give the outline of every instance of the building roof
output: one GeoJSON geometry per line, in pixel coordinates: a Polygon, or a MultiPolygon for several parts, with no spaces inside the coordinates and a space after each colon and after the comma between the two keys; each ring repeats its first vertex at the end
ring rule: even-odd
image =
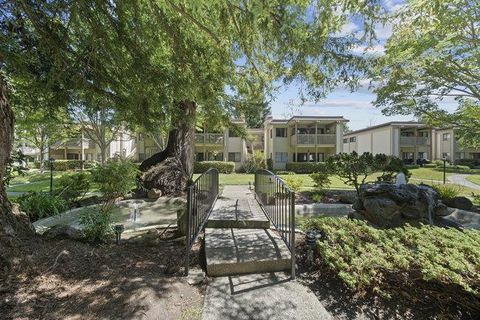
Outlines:
{"type": "Polygon", "coordinates": [[[368,131],[384,127],[393,126],[417,127],[429,127],[429,126],[423,123],[414,121],[392,121],[394,122],[389,122],[373,126],[372,126],[357,130],[344,134],[344,137],[348,137],[359,133],[368,131]]]}
{"type": "Polygon", "coordinates": [[[306,121],[317,120],[319,121],[324,120],[328,120],[345,122],[349,122],[350,121],[346,119],[341,116],[292,116],[291,118],[287,119],[276,119],[270,118],[270,123],[277,124],[287,124],[292,121],[302,121],[302,120],[306,121]]]}

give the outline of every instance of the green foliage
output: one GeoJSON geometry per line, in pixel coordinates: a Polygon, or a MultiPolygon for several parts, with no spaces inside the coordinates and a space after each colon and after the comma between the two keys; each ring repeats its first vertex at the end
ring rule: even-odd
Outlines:
{"type": "Polygon", "coordinates": [[[265,169],[266,163],[262,152],[256,150],[254,154],[249,156],[245,162],[242,167],[242,171],[246,173],[254,173],[258,170],[261,169],[265,169]]]}
{"type": "MultiPolygon", "coordinates": [[[[453,228],[442,228],[423,225],[419,227],[406,226],[401,228],[389,229],[376,229],[361,221],[353,219],[327,217],[325,218],[309,218],[303,224],[301,228],[322,230],[326,236],[318,242],[318,249],[321,256],[330,269],[336,272],[346,285],[363,293],[369,290],[388,296],[392,294],[396,288],[413,288],[425,281],[432,283],[427,292],[433,295],[453,290],[479,296],[480,292],[480,232],[476,230],[457,230],[453,228]]],[[[458,299],[458,303],[462,303],[462,299],[458,299]]]]}
{"type": "Polygon", "coordinates": [[[403,161],[399,158],[391,156],[387,156],[386,160],[379,163],[377,167],[383,171],[383,173],[378,179],[379,181],[390,182],[395,182],[397,174],[400,172],[404,173],[407,181],[412,176],[408,169],[415,169],[411,166],[406,166],[403,161]],[[382,169],[380,164],[384,164],[382,169]]]}
{"type": "Polygon", "coordinates": [[[292,176],[287,176],[284,180],[287,186],[292,190],[296,192],[299,191],[302,187],[304,183],[304,179],[300,177],[296,177],[295,175],[290,175],[292,176]]]}
{"type": "MultiPolygon", "coordinates": [[[[92,168],[96,165],[96,161],[76,160],[65,160],[61,159],[59,160],[55,160],[53,164],[53,170],[57,171],[80,170],[82,167],[82,162],[84,165],[84,169],[92,168]]],[[[49,170],[51,165],[50,161],[46,160],[44,162],[44,168],[49,170]]],[[[37,161],[35,161],[35,166],[36,168],[40,168],[40,163],[37,161]]]]}
{"type": "Polygon", "coordinates": [[[455,161],[455,165],[460,166],[465,166],[472,169],[476,167],[476,166],[480,166],[480,160],[476,159],[458,159],[456,160],[455,161]]]}
{"type": "Polygon", "coordinates": [[[81,173],[70,174],[66,174],[60,177],[56,183],[56,185],[59,190],[59,195],[66,199],[67,201],[71,201],[75,200],[79,198],[83,198],[90,188],[91,184],[91,177],[89,173],[79,172],[81,173]]]}
{"type": "Polygon", "coordinates": [[[321,162],[294,162],[290,163],[286,163],[286,171],[290,171],[299,174],[309,174],[314,172],[318,172],[325,171],[326,167],[325,163],[321,162]]]}
{"type": "Polygon", "coordinates": [[[273,159],[269,158],[266,161],[267,170],[272,171],[273,169],[273,159]]]}
{"type": "Polygon", "coordinates": [[[56,195],[51,195],[50,193],[34,192],[29,192],[24,194],[17,199],[21,210],[27,214],[32,222],[44,218],[62,213],[68,209],[68,205],[66,201],[60,196],[56,195]]]}
{"type": "Polygon", "coordinates": [[[136,178],[139,171],[137,165],[128,160],[116,159],[111,159],[101,166],[97,166],[91,170],[92,176],[92,180],[98,185],[100,190],[105,198],[110,199],[126,195],[129,192],[136,186],[136,178]]]}
{"type": "Polygon", "coordinates": [[[111,205],[107,203],[101,206],[98,206],[94,208],[86,208],[81,214],[79,220],[88,241],[95,243],[103,243],[112,238],[114,234],[112,226],[111,205]]]}
{"type": "Polygon", "coordinates": [[[472,193],[471,195],[473,199],[472,203],[473,202],[476,205],[480,206],[480,194],[478,194],[472,193]]]}
{"type": "Polygon", "coordinates": [[[310,178],[313,180],[315,188],[320,191],[325,189],[329,186],[331,182],[329,176],[330,178],[330,173],[322,171],[324,172],[317,172],[310,174],[310,178]]]}
{"type": "Polygon", "coordinates": [[[443,199],[450,199],[456,197],[460,195],[462,190],[460,186],[452,184],[437,184],[432,186],[439,194],[440,198],[443,199]]]}
{"type": "Polygon", "coordinates": [[[194,165],[194,173],[202,173],[206,171],[210,168],[215,168],[221,173],[226,173],[224,174],[233,173],[235,169],[235,163],[233,162],[217,161],[202,161],[200,162],[195,162],[194,165]]]}
{"type": "Polygon", "coordinates": [[[480,36],[478,32],[478,2],[441,0],[437,1],[419,0],[412,0],[391,18],[394,32],[387,42],[385,55],[379,59],[378,67],[373,72],[373,76],[380,84],[376,89],[377,98],[375,104],[383,109],[384,114],[413,114],[435,127],[455,127],[455,133],[463,147],[480,148],[480,93],[479,88],[480,69],[478,65],[480,36]],[[446,98],[454,98],[458,105],[456,112],[450,113],[442,108],[441,101],[446,98]]]}
{"type": "Polygon", "coordinates": [[[13,153],[9,159],[9,162],[7,163],[5,175],[4,174],[3,179],[1,182],[4,186],[8,186],[11,180],[16,176],[20,175],[24,175],[26,173],[25,172],[29,169],[24,166],[24,162],[26,158],[24,154],[22,152],[18,151],[13,153]]]}
{"type": "Polygon", "coordinates": [[[353,186],[358,194],[360,186],[365,183],[368,176],[374,172],[378,171],[388,163],[388,157],[382,154],[378,154],[374,156],[370,153],[366,152],[360,155],[354,151],[351,153],[344,153],[336,154],[328,158],[326,163],[327,165],[328,171],[332,172],[339,176],[340,178],[345,184],[353,186]]]}

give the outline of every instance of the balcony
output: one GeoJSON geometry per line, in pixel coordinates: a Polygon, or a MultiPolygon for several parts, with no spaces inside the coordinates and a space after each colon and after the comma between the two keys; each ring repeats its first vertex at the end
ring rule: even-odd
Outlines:
{"type": "Polygon", "coordinates": [[[195,144],[197,144],[202,145],[200,144],[209,145],[223,145],[224,143],[224,135],[220,133],[216,134],[212,133],[207,133],[205,134],[201,133],[199,134],[195,134],[195,144]]]}
{"type": "Polygon", "coordinates": [[[316,145],[314,144],[321,145],[335,145],[336,141],[336,135],[334,134],[296,134],[291,137],[291,141],[292,145],[316,145]]]}
{"type": "Polygon", "coordinates": [[[401,136],[400,139],[400,145],[404,146],[421,145],[430,145],[430,138],[428,137],[409,137],[401,136]]]}

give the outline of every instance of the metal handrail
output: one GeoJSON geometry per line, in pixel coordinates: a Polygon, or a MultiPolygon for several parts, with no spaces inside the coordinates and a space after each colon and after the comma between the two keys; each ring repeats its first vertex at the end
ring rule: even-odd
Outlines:
{"type": "Polygon", "coordinates": [[[294,280],[295,276],[295,192],[289,188],[285,182],[279,177],[273,173],[264,169],[256,170],[255,177],[255,197],[262,208],[265,214],[275,227],[291,253],[291,275],[294,280]]]}
{"type": "Polygon", "coordinates": [[[210,168],[196,179],[192,184],[187,187],[187,216],[186,255],[185,273],[188,275],[189,270],[190,254],[192,247],[209,217],[219,193],[219,171],[215,168],[210,168]]]}

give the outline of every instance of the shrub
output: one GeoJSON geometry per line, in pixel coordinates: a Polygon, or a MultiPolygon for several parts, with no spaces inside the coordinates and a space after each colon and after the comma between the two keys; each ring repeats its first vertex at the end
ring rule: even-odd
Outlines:
{"type": "Polygon", "coordinates": [[[316,172],[309,175],[314,182],[315,188],[317,188],[319,190],[323,190],[329,186],[331,182],[330,183],[329,173],[327,172],[316,172]]]}
{"type": "Polygon", "coordinates": [[[411,169],[419,169],[420,167],[420,165],[405,165],[406,168],[411,169]]]}
{"type": "Polygon", "coordinates": [[[105,198],[110,199],[126,195],[129,192],[136,186],[136,177],[138,173],[138,168],[135,164],[128,160],[117,159],[113,159],[106,162],[104,165],[95,167],[91,170],[92,174],[92,180],[98,184],[100,190],[105,198]]]}
{"type": "Polygon", "coordinates": [[[412,166],[408,166],[399,158],[391,156],[387,156],[384,161],[383,159],[378,163],[377,167],[383,171],[382,175],[378,179],[379,181],[390,182],[392,183],[395,182],[397,174],[400,172],[404,173],[407,181],[412,176],[408,169],[413,167],[412,166]]]}
{"type": "Polygon", "coordinates": [[[202,173],[206,171],[210,168],[215,168],[221,173],[230,174],[228,173],[233,173],[235,169],[235,163],[233,162],[217,161],[203,161],[199,162],[195,162],[194,165],[194,173],[202,173]]]}
{"type": "Polygon", "coordinates": [[[114,233],[112,227],[111,206],[108,204],[104,204],[104,205],[92,208],[86,208],[81,214],[79,219],[86,237],[88,241],[96,243],[100,243],[105,242],[112,237],[114,233]]]}
{"type": "Polygon", "coordinates": [[[480,207],[480,194],[476,194],[472,193],[473,202],[475,205],[479,205],[480,207]]]}
{"type": "Polygon", "coordinates": [[[64,199],[69,200],[74,200],[78,198],[83,198],[90,188],[91,184],[91,178],[89,174],[82,172],[68,175],[64,175],[58,180],[57,185],[59,189],[59,193],[64,199]]]}
{"type": "Polygon", "coordinates": [[[292,190],[296,192],[300,190],[303,185],[304,181],[304,179],[302,178],[298,178],[294,176],[289,176],[284,179],[284,180],[288,187],[292,190]]]}
{"type": "Polygon", "coordinates": [[[306,219],[301,228],[322,230],[323,238],[318,241],[318,250],[326,265],[337,274],[348,287],[358,290],[360,294],[370,291],[376,292],[387,297],[397,292],[403,298],[416,299],[410,295],[402,295],[403,290],[396,290],[402,288],[417,288],[409,293],[426,288],[419,295],[428,295],[436,301],[440,295],[445,297],[444,302],[453,299],[453,303],[463,303],[467,306],[478,305],[477,297],[480,293],[480,286],[478,268],[480,261],[480,232],[476,230],[457,230],[453,228],[442,228],[423,225],[419,227],[406,226],[393,229],[376,229],[359,220],[342,218],[325,217],[306,219]]]}
{"type": "Polygon", "coordinates": [[[437,167],[437,165],[433,163],[427,163],[429,164],[425,164],[424,167],[427,168],[433,168],[437,167]]]}
{"type": "Polygon", "coordinates": [[[295,173],[290,171],[278,170],[274,172],[276,173],[274,174],[281,175],[295,175],[295,173]]]}
{"type": "Polygon", "coordinates": [[[438,192],[441,199],[450,199],[456,197],[461,193],[461,189],[460,186],[455,185],[451,184],[439,184],[431,186],[438,192]]]}
{"type": "MultiPolygon", "coordinates": [[[[437,167],[443,167],[444,165],[444,164],[443,160],[434,160],[432,163],[437,167]]],[[[448,166],[449,165],[448,161],[446,165],[448,166]]]]}
{"type": "Polygon", "coordinates": [[[474,168],[479,165],[480,165],[480,160],[472,159],[458,159],[454,161],[455,165],[459,165],[466,166],[473,169],[474,168]]]}
{"type": "Polygon", "coordinates": [[[309,174],[315,172],[325,171],[326,169],[325,163],[319,162],[294,162],[290,163],[286,163],[286,169],[287,171],[291,171],[298,174],[309,174]]]}
{"type": "Polygon", "coordinates": [[[260,151],[256,151],[254,154],[249,156],[242,167],[242,172],[249,173],[254,173],[259,169],[264,169],[266,165],[265,164],[264,156],[263,155],[260,151]]]}
{"type": "Polygon", "coordinates": [[[27,214],[32,222],[36,221],[43,218],[51,216],[56,215],[68,209],[67,202],[61,197],[57,195],[51,195],[50,193],[32,192],[28,192],[17,199],[21,210],[27,214]]]}
{"type": "Polygon", "coordinates": [[[273,159],[269,158],[266,161],[266,165],[268,170],[272,171],[273,169],[273,159]]]}

